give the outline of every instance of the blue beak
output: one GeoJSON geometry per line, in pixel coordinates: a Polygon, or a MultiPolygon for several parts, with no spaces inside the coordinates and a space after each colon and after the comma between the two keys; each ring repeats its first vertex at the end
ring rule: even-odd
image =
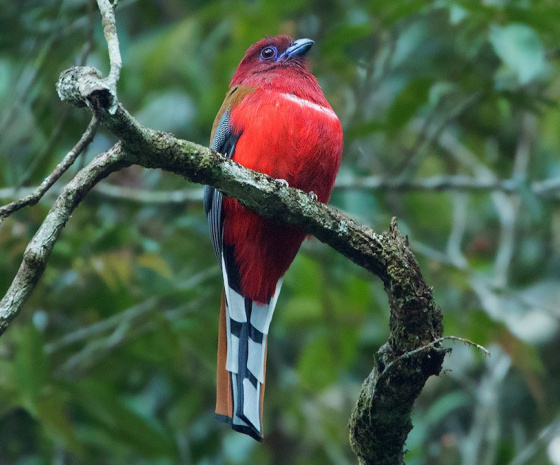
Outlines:
{"type": "Polygon", "coordinates": [[[284,60],[288,60],[298,56],[304,56],[314,44],[314,41],[310,39],[305,38],[303,39],[299,39],[294,41],[286,50],[282,55],[278,57],[277,61],[284,60]]]}

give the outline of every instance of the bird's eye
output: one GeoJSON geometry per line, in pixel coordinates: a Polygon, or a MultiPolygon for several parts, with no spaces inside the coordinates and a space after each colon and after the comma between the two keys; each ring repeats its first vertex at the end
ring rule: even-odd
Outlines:
{"type": "Polygon", "coordinates": [[[277,51],[276,47],[271,46],[267,46],[261,50],[259,58],[261,60],[267,60],[274,59],[277,55],[277,51]]]}

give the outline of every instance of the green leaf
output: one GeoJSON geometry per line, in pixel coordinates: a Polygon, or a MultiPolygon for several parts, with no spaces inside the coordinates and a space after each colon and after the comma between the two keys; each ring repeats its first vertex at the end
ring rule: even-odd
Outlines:
{"type": "Polygon", "coordinates": [[[430,78],[418,78],[411,81],[408,85],[397,97],[387,114],[387,124],[389,129],[397,129],[403,126],[416,115],[418,109],[428,101],[429,93],[433,80],[430,78]]]}
{"type": "Polygon", "coordinates": [[[137,257],[138,264],[145,268],[150,269],[164,277],[172,280],[173,275],[172,271],[165,259],[161,255],[154,253],[145,253],[137,257]]]}
{"type": "Polygon", "coordinates": [[[315,391],[319,391],[327,386],[336,379],[337,371],[332,368],[336,363],[336,357],[327,334],[321,334],[308,344],[302,354],[299,360],[298,369],[302,385],[306,386],[315,391]]]}
{"type": "Polygon", "coordinates": [[[371,23],[367,21],[367,17],[363,17],[364,22],[360,24],[344,25],[336,28],[321,42],[321,51],[325,54],[331,54],[341,50],[345,46],[349,45],[371,34],[373,27],[371,23]]]}
{"type": "Polygon", "coordinates": [[[469,396],[460,391],[451,391],[438,399],[430,406],[425,418],[425,422],[432,427],[435,426],[449,416],[454,410],[465,407],[469,405],[469,396]]]}
{"type": "Polygon", "coordinates": [[[124,249],[96,255],[92,257],[91,264],[92,269],[102,278],[105,283],[111,290],[115,291],[122,287],[126,287],[130,282],[133,274],[132,261],[132,257],[128,250],[124,249]]]}
{"type": "Polygon", "coordinates": [[[75,397],[78,401],[91,421],[99,426],[104,433],[109,433],[112,439],[123,443],[148,456],[154,456],[174,453],[174,443],[155,419],[143,417],[124,402],[122,398],[105,383],[92,381],[83,381],[69,388],[75,391],[75,397]]]}
{"type": "Polygon", "coordinates": [[[490,35],[490,40],[495,52],[503,62],[515,75],[520,85],[524,85],[542,74],[546,68],[545,55],[543,46],[537,33],[531,28],[524,24],[518,23],[514,23],[506,26],[492,25],[490,35]]]}
{"type": "Polygon", "coordinates": [[[38,403],[37,409],[38,411],[38,419],[49,436],[58,439],[62,438],[66,447],[74,451],[79,452],[83,450],[83,445],[77,438],[72,419],[65,408],[66,401],[64,392],[56,386],[53,386],[48,395],[43,397],[38,403]]]}
{"type": "Polygon", "coordinates": [[[48,370],[48,360],[44,351],[43,336],[32,324],[20,330],[18,335],[19,339],[19,345],[17,349],[14,363],[18,394],[20,403],[33,414],[37,414],[37,404],[43,388],[47,380],[48,370]]]}

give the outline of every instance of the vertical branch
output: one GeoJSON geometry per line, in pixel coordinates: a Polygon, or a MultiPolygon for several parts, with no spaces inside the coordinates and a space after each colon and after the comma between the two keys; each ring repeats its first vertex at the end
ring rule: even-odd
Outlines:
{"type": "Polygon", "coordinates": [[[439,373],[446,352],[437,341],[443,333],[443,319],[441,311],[434,302],[431,289],[423,279],[416,260],[408,248],[408,241],[398,230],[394,219],[388,234],[389,242],[385,255],[387,262],[386,273],[380,276],[384,283],[391,307],[389,340],[376,355],[374,368],[363,384],[361,392],[350,418],[350,443],[361,465],[404,465],[404,445],[412,425],[410,417],[414,403],[429,376],[439,373]]]}
{"type": "Polygon", "coordinates": [[[490,465],[495,463],[498,445],[500,426],[500,417],[498,412],[499,404],[499,396],[503,389],[503,385],[511,367],[511,358],[500,351],[494,351],[493,357],[487,361],[487,372],[474,393],[476,409],[474,415],[473,423],[468,437],[461,446],[462,455],[465,465],[490,465]]]}
{"type": "Polygon", "coordinates": [[[105,80],[108,85],[110,91],[113,98],[112,105],[108,108],[109,114],[115,114],[118,105],[117,94],[117,84],[120,74],[122,63],[116,26],[115,10],[117,1],[113,4],[108,0],[96,0],[101,13],[105,39],[108,45],[109,58],[110,62],[110,71],[109,75],[105,80]]]}
{"type": "Polygon", "coordinates": [[[452,263],[459,268],[465,268],[467,261],[462,251],[462,242],[465,234],[467,223],[467,209],[469,201],[468,196],[461,192],[457,192],[452,195],[451,199],[453,204],[453,218],[452,227],[447,244],[447,255],[452,263]]]}
{"type": "MultiPolygon", "coordinates": [[[[515,252],[516,221],[521,202],[521,198],[519,194],[508,195],[500,193],[493,193],[493,199],[500,218],[501,226],[500,237],[496,256],[494,264],[494,285],[499,288],[505,287],[508,280],[508,271],[515,252]]],[[[528,115],[522,115],[521,131],[516,150],[512,178],[520,182],[524,182],[526,178],[530,155],[531,140],[534,126],[531,122],[528,115]]]]}

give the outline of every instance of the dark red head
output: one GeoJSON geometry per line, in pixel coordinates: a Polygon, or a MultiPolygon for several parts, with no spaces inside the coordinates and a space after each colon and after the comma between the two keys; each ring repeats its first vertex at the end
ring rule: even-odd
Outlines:
{"type": "Polygon", "coordinates": [[[266,37],[254,44],[248,49],[239,65],[230,85],[236,85],[253,75],[272,71],[276,72],[282,69],[289,69],[298,68],[302,70],[308,71],[308,63],[306,54],[315,42],[310,39],[301,39],[295,40],[287,35],[281,35],[272,37],[266,37]]]}

